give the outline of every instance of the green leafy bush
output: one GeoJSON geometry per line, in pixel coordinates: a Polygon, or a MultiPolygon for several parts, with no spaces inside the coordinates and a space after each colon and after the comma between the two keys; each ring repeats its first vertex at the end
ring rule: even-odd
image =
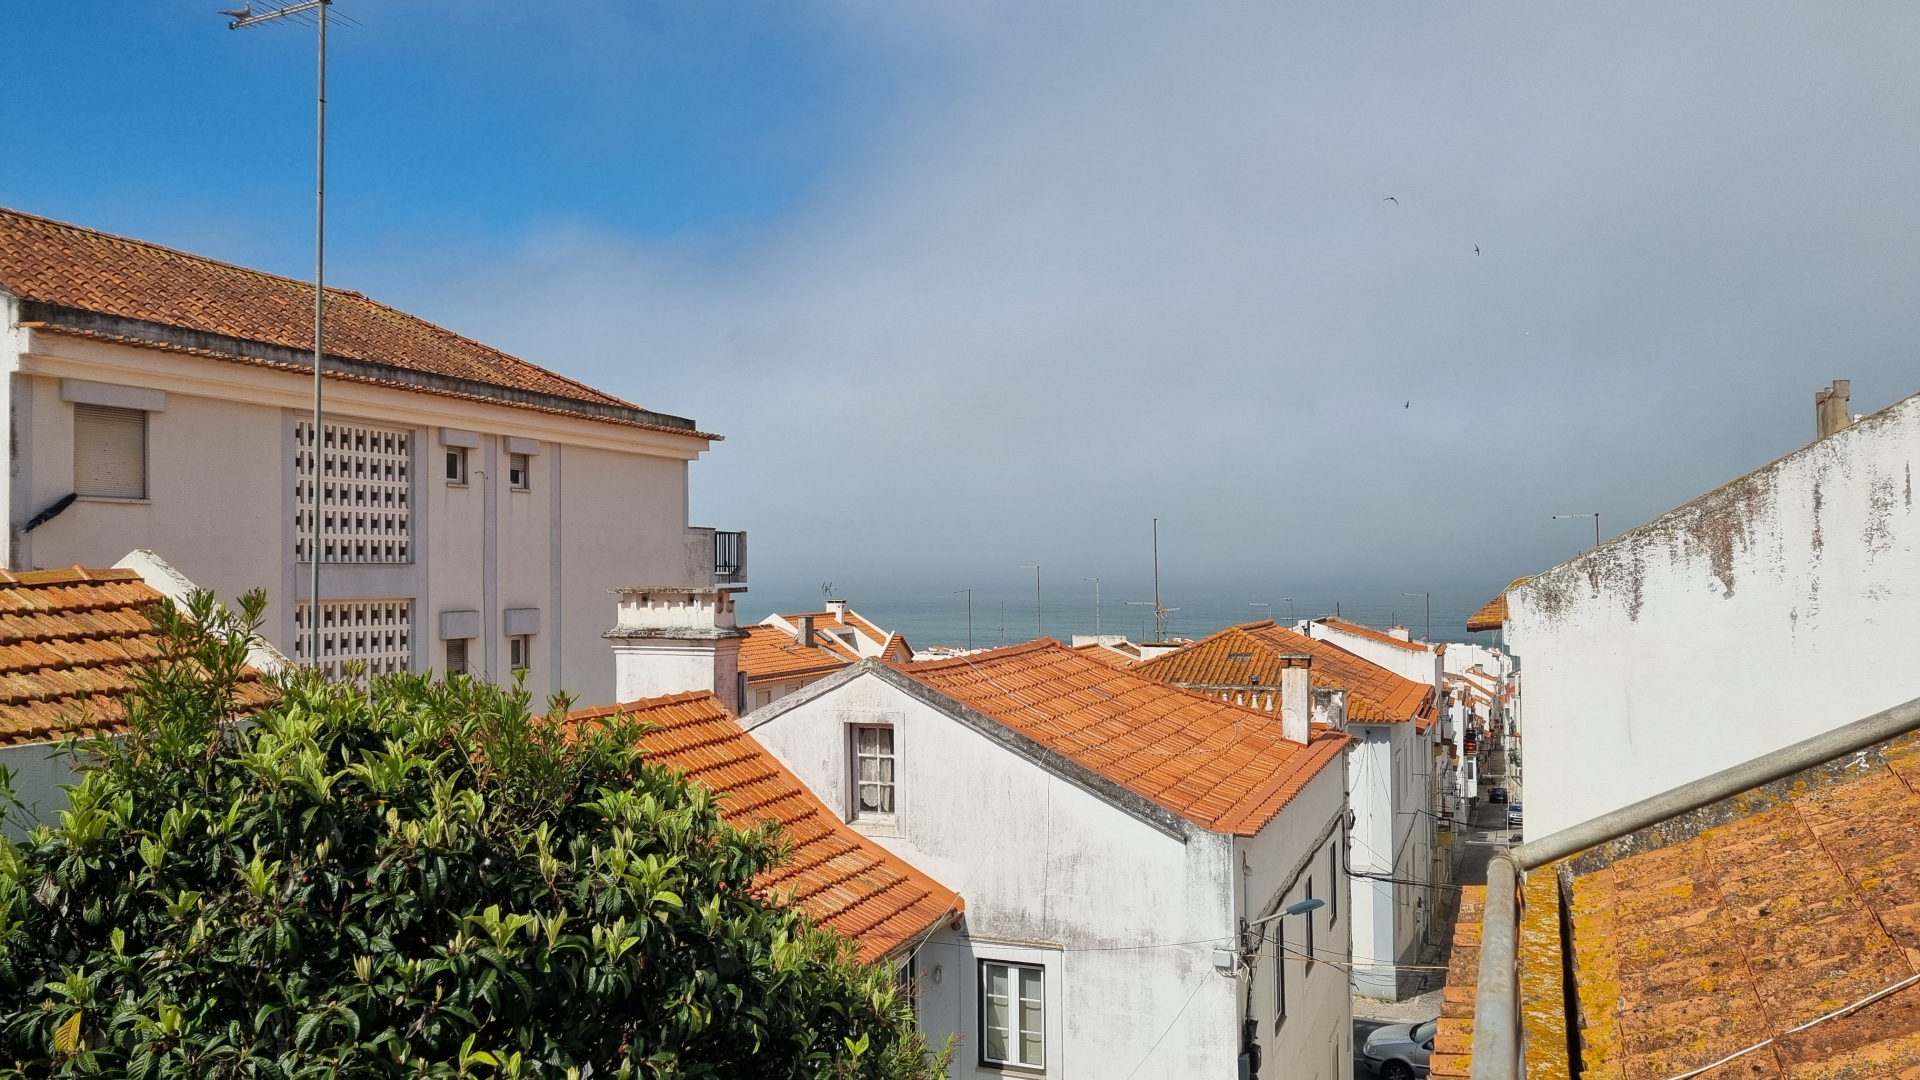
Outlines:
{"type": "Polygon", "coordinates": [[[187,617],[156,609],[166,656],[140,678],[125,739],[85,743],[91,759],[56,827],[37,827],[20,846],[0,842],[0,1074],[37,1076],[918,1077],[936,1072],[889,969],[857,964],[848,943],[752,892],[753,877],[783,857],[775,832],[744,833],[721,822],[711,794],[641,760],[631,723],[617,718],[567,734],[559,710],[531,716],[525,693],[458,678],[382,677],[368,690],[299,673],[282,679],[278,704],[244,721],[233,695],[265,599],[253,594],[235,615],[197,596],[187,617]]]}

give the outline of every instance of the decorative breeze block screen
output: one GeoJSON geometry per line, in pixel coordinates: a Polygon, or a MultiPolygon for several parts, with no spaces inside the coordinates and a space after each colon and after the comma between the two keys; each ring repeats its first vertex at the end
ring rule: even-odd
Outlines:
{"type": "MultiPolygon", "coordinates": [[[[387,599],[321,602],[321,631],[320,661],[328,678],[342,677],[347,661],[363,661],[367,676],[410,670],[411,650],[411,599],[387,599]]],[[[310,642],[309,603],[300,603],[296,610],[297,635],[291,655],[296,664],[307,665],[310,642]]]]}
{"type": "Polygon", "coordinates": [[[311,511],[311,485],[318,483],[321,497],[321,539],[324,563],[405,563],[411,561],[410,504],[410,431],[346,424],[324,424],[319,448],[313,447],[313,425],[301,420],[295,428],[296,502],[296,559],[310,562],[311,527],[307,516],[311,511]],[[317,482],[312,468],[317,459],[321,467],[317,482]]]}

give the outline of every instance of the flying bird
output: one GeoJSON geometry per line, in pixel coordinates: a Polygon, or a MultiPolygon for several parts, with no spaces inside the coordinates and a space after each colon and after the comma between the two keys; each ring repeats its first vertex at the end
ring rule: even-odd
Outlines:
{"type": "Polygon", "coordinates": [[[230,16],[237,20],[244,20],[251,17],[251,6],[249,1],[242,9],[221,11],[217,13],[224,15],[230,16]]]}
{"type": "Polygon", "coordinates": [[[1398,202],[1396,197],[1389,196],[1382,199],[1382,201],[1389,201],[1394,202],[1397,206],[1398,202]]]}
{"type": "Polygon", "coordinates": [[[1473,246],[1476,256],[1478,256],[1481,254],[1481,250],[1477,244],[1473,246]]]}
{"type": "Polygon", "coordinates": [[[1408,400],[1403,408],[1410,409],[1410,400],[1408,400]]]}

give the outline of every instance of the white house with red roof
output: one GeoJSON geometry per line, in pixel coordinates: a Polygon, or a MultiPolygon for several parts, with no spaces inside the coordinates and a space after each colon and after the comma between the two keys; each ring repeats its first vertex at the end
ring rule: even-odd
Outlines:
{"type": "Polygon", "coordinates": [[[615,699],[614,665],[604,642],[607,589],[639,582],[666,589],[736,590],[745,584],[745,535],[688,525],[689,465],[717,439],[690,420],[648,410],[344,289],[326,293],[325,421],[316,436],[312,422],[312,284],[9,210],[0,210],[0,350],[9,420],[6,567],[107,566],[132,547],[164,550],[187,576],[226,597],[260,586],[273,598],[264,635],[297,663],[307,662],[311,492],[320,492],[320,660],[334,671],[355,660],[374,670],[458,670],[502,680],[522,673],[536,697],[564,688],[593,703],[615,699]]]}
{"type": "Polygon", "coordinates": [[[1344,779],[1347,735],[1311,724],[1304,708],[1277,715],[1240,707],[1138,676],[1049,640],[924,663],[860,662],[741,718],[741,726],[852,827],[967,898],[964,920],[928,935],[910,954],[921,1025],[934,1040],[958,1034],[952,1077],[1219,1078],[1256,1064],[1260,1076],[1343,1078],[1352,1068],[1344,779]]]}

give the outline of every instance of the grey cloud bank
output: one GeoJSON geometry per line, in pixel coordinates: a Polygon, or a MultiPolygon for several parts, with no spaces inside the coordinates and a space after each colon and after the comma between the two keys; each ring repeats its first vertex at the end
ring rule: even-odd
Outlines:
{"type": "Polygon", "coordinates": [[[1809,441],[1812,392],[1832,377],[1852,377],[1856,412],[1920,390],[1915,116],[1920,116],[1920,13],[1898,5],[1605,5],[978,4],[890,8],[846,2],[829,8],[858,50],[907,67],[906,93],[798,211],[778,221],[650,245],[580,227],[542,233],[515,250],[457,267],[395,261],[387,293],[435,320],[730,436],[694,472],[696,518],[753,531],[756,584],[947,582],[1041,561],[1066,574],[1144,575],[1147,518],[1163,519],[1168,573],[1214,587],[1245,581],[1444,583],[1473,593],[1558,561],[1581,546],[1585,523],[1551,522],[1550,514],[1600,509],[1611,534],[1809,441]]]}

